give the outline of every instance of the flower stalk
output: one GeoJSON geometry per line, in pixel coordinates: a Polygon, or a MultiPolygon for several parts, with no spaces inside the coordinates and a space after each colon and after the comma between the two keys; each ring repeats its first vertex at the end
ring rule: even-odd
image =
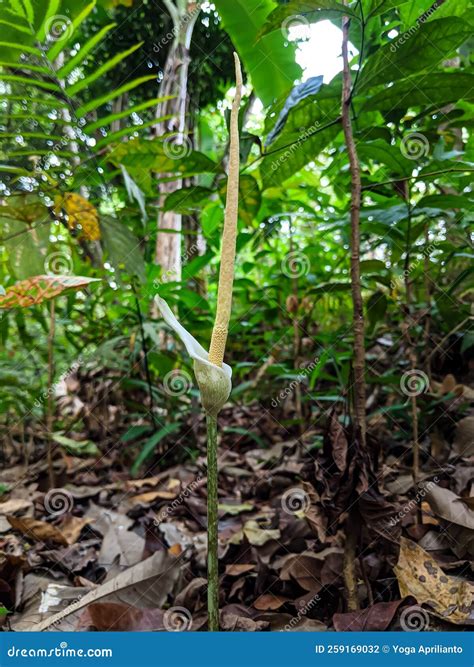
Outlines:
{"type": "Polygon", "coordinates": [[[228,179],[226,203],[222,243],[216,314],[209,352],[209,361],[218,366],[222,366],[227,338],[232,306],[232,299],[237,230],[239,191],[239,169],[240,165],[239,144],[239,132],[238,119],[242,93],[242,75],[238,56],[234,53],[236,81],[236,90],[231,111],[228,179]]]}
{"type": "Polygon", "coordinates": [[[236,80],[236,91],[231,110],[228,177],[226,203],[222,241],[216,315],[210,345],[209,354],[178,321],[166,302],[159,295],[154,298],[165,321],[181,339],[194,362],[194,372],[200,389],[202,405],[206,414],[207,436],[208,544],[208,630],[219,631],[219,586],[218,563],[218,459],[217,416],[230,395],[232,368],[223,362],[231,314],[237,231],[239,192],[239,131],[238,118],[242,92],[242,74],[238,55],[234,53],[236,80]]]}

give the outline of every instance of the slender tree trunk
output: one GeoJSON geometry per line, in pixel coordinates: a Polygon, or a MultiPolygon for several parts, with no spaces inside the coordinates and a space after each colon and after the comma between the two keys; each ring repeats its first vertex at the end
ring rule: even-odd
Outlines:
{"type": "MultiPolygon", "coordinates": [[[[357,435],[364,450],[366,446],[366,404],[365,381],[365,331],[360,272],[360,226],[361,186],[360,167],[353,132],[351,118],[351,78],[348,49],[350,19],[345,15],[342,20],[342,46],[343,68],[342,97],[342,123],[349,161],[351,180],[351,203],[350,210],[351,232],[351,281],[353,308],[353,321],[354,351],[353,372],[354,419],[357,435]]],[[[343,573],[348,611],[356,611],[359,606],[356,570],[355,566],[357,557],[357,540],[354,524],[355,513],[352,509],[346,521],[345,531],[346,535],[343,573]]]]}
{"type": "MultiPolygon", "coordinates": [[[[186,0],[163,0],[173,20],[173,28],[174,40],[169,50],[164,70],[163,79],[159,96],[174,95],[173,99],[164,102],[158,105],[156,113],[157,119],[166,115],[172,115],[171,119],[157,123],[155,131],[158,135],[172,132],[176,133],[167,144],[170,156],[185,157],[189,149],[189,140],[186,135],[186,117],[188,106],[187,86],[190,58],[189,52],[194,26],[200,10],[196,3],[186,0]]],[[[161,266],[163,281],[179,281],[181,277],[181,247],[182,215],[172,211],[167,212],[159,211],[157,223],[158,231],[156,241],[155,262],[161,266]]],[[[177,179],[160,185],[161,204],[168,194],[182,187],[182,179],[177,179]]]]}
{"type": "Polygon", "coordinates": [[[365,382],[365,346],[364,337],[365,329],[360,274],[360,226],[361,186],[360,167],[352,128],[351,115],[351,77],[349,65],[348,46],[348,38],[350,19],[344,15],[342,24],[343,36],[342,50],[343,62],[342,111],[342,122],[349,160],[351,177],[351,207],[350,211],[351,229],[351,276],[353,311],[354,356],[354,404],[355,422],[359,432],[362,446],[365,447],[366,439],[366,420],[365,407],[366,403],[365,382]]]}

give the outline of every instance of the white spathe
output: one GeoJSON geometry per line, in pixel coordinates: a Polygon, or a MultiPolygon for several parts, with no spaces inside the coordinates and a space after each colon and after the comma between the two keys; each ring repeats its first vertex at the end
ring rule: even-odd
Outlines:
{"type": "Polygon", "coordinates": [[[201,394],[201,400],[205,411],[215,417],[229,398],[232,387],[231,381],[232,371],[230,366],[224,363],[221,368],[208,360],[208,353],[198,342],[179,322],[163,298],[155,295],[155,302],[165,321],[178,336],[184,344],[194,363],[194,371],[201,394]]]}

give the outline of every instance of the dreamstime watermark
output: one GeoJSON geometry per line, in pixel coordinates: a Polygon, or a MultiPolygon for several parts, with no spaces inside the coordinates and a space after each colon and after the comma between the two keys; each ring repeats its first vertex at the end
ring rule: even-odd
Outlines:
{"type": "Polygon", "coordinates": [[[294,143],[281,154],[277,159],[272,161],[271,166],[271,170],[275,171],[288,159],[296,152],[300,149],[302,143],[314,134],[315,131],[319,129],[320,125],[319,121],[316,121],[314,124],[307,128],[302,128],[301,133],[298,138],[296,142],[294,143]]]}
{"type": "Polygon", "coordinates": [[[421,133],[416,132],[406,134],[402,139],[400,146],[400,151],[404,157],[410,160],[418,160],[428,155],[430,146],[427,137],[421,133]]]}
{"type": "Polygon", "coordinates": [[[60,251],[56,251],[47,255],[44,262],[44,269],[46,274],[51,275],[70,275],[73,271],[72,257],[64,252],[60,251]]]}
{"type": "Polygon", "coordinates": [[[287,623],[281,631],[291,631],[295,629],[301,621],[301,620],[307,616],[308,612],[312,610],[320,601],[321,597],[317,594],[306,603],[303,604],[295,617],[293,617],[289,623],[287,623]]]}
{"type": "Polygon", "coordinates": [[[163,151],[168,158],[176,160],[187,157],[192,152],[192,142],[189,136],[182,133],[177,133],[165,138],[163,144],[163,151]]]}
{"type": "MultiPolygon", "coordinates": [[[[281,25],[281,31],[283,35],[286,40],[290,40],[290,32],[294,30],[299,32],[304,31],[304,39],[308,39],[310,36],[310,22],[305,16],[301,15],[291,15],[284,19],[281,25]]],[[[298,39],[302,39],[299,36],[298,39]]]]}
{"type": "Polygon", "coordinates": [[[400,618],[400,624],[403,630],[407,632],[413,632],[426,631],[429,626],[429,616],[427,611],[418,605],[414,605],[405,608],[401,613],[400,618]]]}
{"type": "Polygon", "coordinates": [[[439,241],[434,241],[427,246],[423,251],[420,258],[418,258],[411,262],[408,268],[404,270],[402,274],[394,279],[390,282],[390,290],[400,289],[404,284],[407,279],[419,265],[424,259],[429,259],[432,253],[436,250],[439,241]]]}
{"type": "Polygon", "coordinates": [[[53,488],[47,492],[43,501],[45,509],[51,516],[56,517],[71,512],[74,502],[73,498],[71,493],[65,489],[53,488]]]}
{"type": "Polygon", "coordinates": [[[71,376],[78,371],[85,361],[85,357],[81,356],[70,365],[61,375],[55,383],[50,387],[41,393],[39,397],[35,399],[34,407],[39,407],[50,397],[55,395],[59,387],[71,376]]]}
{"type": "Polygon", "coordinates": [[[403,394],[409,397],[415,397],[427,392],[429,388],[430,384],[428,376],[425,372],[419,369],[411,369],[411,370],[404,372],[400,381],[400,388],[403,394]]]}
{"type": "Polygon", "coordinates": [[[51,41],[56,41],[67,40],[72,36],[74,29],[72,22],[66,15],[53,15],[46,20],[44,27],[44,31],[47,37],[51,41]]]}
{"type": "MultiPolygon", "coordinates": [[[[177,279],[177,275],[175,271],[171,269],[169,269],[162,273],[159,279],[155,279],[153,282],[153,288],[157,290],[161,284],[172,281],[173,279],[177,279]]],[[[193,243],[181,256],[180,264],[183,265],[199,253],[200,247],[197,243],[193,243]]]]}
{"type": "Polygon", "coordinates": [[[21,657],[44,658],[42,657],[67,658],[75,657],[86,658],[112,658],[113,654],[112,649],[108,648],[91,648],[87,649],[81,648],[69,648],[67,642],[63,641],[59,646],[51,648],[16,648],[13,646],[7,649],[7,656],[16,658],[21,657]]]}
{"type": "Polygon", "coordinates": [[[281,270],[283,274],[289,278],[297,278],[306,276],[310,268],[310,262],[308,256],[299,251],[292,251],[281,261],[281,270]]]}
{"type": "Polygon", "coordinates": [[[293,394],[294,391],[317,366],[321,361],[319,357],[316,357],[309,365],[304,367],[294,380],[277,395],[277,397],[273,398],[270,405],[274,408],[278,407],[282,401],[283,401],[293,394]]]}
{"type": "Polygon", "coordinates": [[[180,18],[179,22],[157,42],[153,44],[153,52],[158,53],[179,35],[184,30],[188,27],[188,24],[192,23],[197,17],[202,7],[202,3],[197,3],[193,9],[180,18]]]}
{"type": "Polygon", "coordinates": [[[196,478],[178,495],[178,497],[165,507],[161,508],[153,523],[155,526],[159,526],[163,522],[188,498],[201,486],[204,478],[199,473],[196,478]]]}
{"type": "Polygon", "coordinates": [[[436,2],[429,8],[419,17],[417,19],[416,24],[412,26],[406,31],[399,36],[396,40],[392,41],[390,46],[390,50],[394,53],[398,50],[398,48],[407,42],[436,11],[441,4],[443,4],[444,0],[436,0],[436,2]]]}
{"type": "Polygon", "coordinates": [[[393,516],[384,524],[384,528],[388,529],[393,528],[399,524],[405,516],[415,510],[420,504],[420,503],[434,485],[435,487],[440,478],[434,476],[433,480],[424,485],[418,489],[416,495],[409,501],[393,516]]]}
{"type": "Polygon", "coordinates": [[[303,489],[296,487],[288,489],[282,496],[281,501],[281,506],[284,512],[292,515],[296,515],[300,513],[306,513],[310,506],[310,497],[303,489]]]}
{"type": "Polygon", "coordinates": [[[191,630],[193,621],[191,613],[187,608],[179,606],[173,606],[164,613],[163,620],[163,625],[168,632],[182,632],[191,630]]]}
{"type": "Polygon", "coordinates": [[[163,380],[163,386],[166,393],[171,396],[178,397],[188,393],[193,385],[192,379],[189,373],[182,369],[174,369],[166,374],[163,380]]]}

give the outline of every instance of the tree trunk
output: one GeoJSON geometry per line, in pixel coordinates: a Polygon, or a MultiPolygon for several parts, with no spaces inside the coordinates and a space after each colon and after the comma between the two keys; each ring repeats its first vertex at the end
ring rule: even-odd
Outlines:
{"type": "MultiPolygon", "coordinates": [[[[178,158],[185,157],[190,148],[190,143],[186,133],[187,128],[186,117],[188,108],[187,85],[190,59],[189,50],[194,26],[200,10],[197,4],[188,0],[176,0],[175,4],[170,0],[163,0],[173,20],[173,30],[174,40],[169,50],[164,70],[163,79],[160,89],[160,96],[175,95],[172,99],[159,104],[156,111],[157,118],[170,115],[170,120],[158,121],[155,129],[156,135],[174,132],[165,142],[165,148],[169,156],[178,158]]],[[[159,211],[157,225],[158,231],[156,240],[155,261],[162,269],[162,280],[167,281],[179,281],[181,277],[181,246],[182,216],[172,211],[167,212],[159,211]]],[[[160,205],[162,205],[167,195],[183,186],[182,178],[160,184],[160,205]]]]}
{"type": "Polygon", "coordinates": [[[354,374],[354,403],[355,423],[360,436],[362,446],[365,447],[366,439],[366,413],[365,370],[365,345],[364,336],[365,332],[360,273],[360,226],[361,186],[360,167],[352,128],[351,115],[351,78],[348,53],[349,17],[344,16],[342,24],[343,36],[342,48],[343,64],[342,109],[342,121],[350,168],[351,180],[351,205],[350,209],[351,229],[351,278],[353,310],[354,358],[353,366],[354,374]]]}

